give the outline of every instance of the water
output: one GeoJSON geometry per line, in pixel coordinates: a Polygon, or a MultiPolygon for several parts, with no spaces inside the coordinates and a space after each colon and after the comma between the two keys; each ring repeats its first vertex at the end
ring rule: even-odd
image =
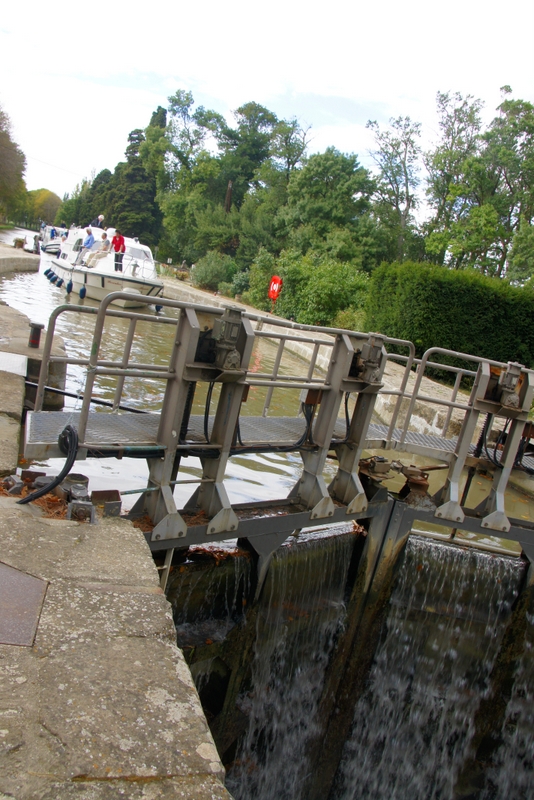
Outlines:
{"type": "Polygon", "coordinates": [[[317,713],[325,673],[337,634],[345,620],[344,592],[354,539],[351,535],[329,538],[327,544],[319,538],[299,547],[300,557],[295,559],[291,545],[280,548],[275,554],[265,586],[257,619],[255,644],[250,691],[243,691],[238,700],[239,707],[248,716],[249,724],[227,776],[226,785],[236,800],[296,800],[313,767],[308,761],[308,743],[320,731],[317,713]]]}
{"type": "Polygon", "coordinates": [[[526,565],[522,560],[411,536],[398,565],[382,622],[376,622],[371,638],[360,645],[360,632],[354,640],[365,663],[369,646],[375,651],[362,685],[359,671],[344,673],[343,696],[353,702],[353,724],[341,755],[324,726],[336,719],[335,710],[339,704],[331,678],[348,643],[345,638],[351,627],[346,600],[359,579],[349,566],[354,559],[354,536],[332,531],[291,539],[276,552],[258,606],[248,611],[244,599],[250,590],[250,563],[243,554],[232,563],[202,571],[194,564],[181,566],[171,581],[179,644],[193,650],[192,672],[227,768],[227,787],[237,800],[308,800],[309,789],[324,779],[324,767],[336,776],[324,800],[530,800],[534,795],[534,660],[534,595],[517,598],[525,583],[526,565]],[[316,742],[326,742],[330,761],[317,764],[316,742]],[[228,701],[236,710],[228,714],[228,701]]]}
{"type": "Polygon", "coordinates": [[[531,608],[526,614],[524,634],[516,645],[521,654],[516,663],[512,691],[507,705],[505,719],[500,733],[500,744],[493,754],[487,776],[487,784],[480,800],[530,800],[534,795],[534,615],[531,608]]]}
{"type": "Polygon", "coordinates": [[[519,560],[431,542],[413,536],[408,542],[403,563],[393,589],[386,619],[365,692],[356,704],[351,735],[346,744],[334,795],[337,800],[406,800],[453,800],[458,776],[470,752],[470,744],[475,731],[475,719],[481,700],[489,696],[491,676],[511,610],[524,574],[524,564],[519,560]]]}
{"type": "Polygon", "coordinates": [[[17,238],[21,238],[26,239],[25,249],[31,249],[33,246],[34,238],[38,233],[38,231],[31,231],[27,229],[15,227],[16,228],[4,230],[0,229],[0,243],[5,244],[10,246],[14,246],[14,240],[17,238]]]}

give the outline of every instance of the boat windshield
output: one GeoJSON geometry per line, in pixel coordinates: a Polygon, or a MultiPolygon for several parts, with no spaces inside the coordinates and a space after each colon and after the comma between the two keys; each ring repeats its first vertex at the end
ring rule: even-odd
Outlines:
{"type": "Polygon", "coordinates": [[[128,247],[128,253],[134,258],[142,260],[147,259],[152,261],[152,257],[150,251],[139,248],[133,247],[128,247]]]}

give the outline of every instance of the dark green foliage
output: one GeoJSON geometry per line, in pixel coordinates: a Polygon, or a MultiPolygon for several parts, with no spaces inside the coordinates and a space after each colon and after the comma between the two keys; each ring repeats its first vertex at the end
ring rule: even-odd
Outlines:
{"type": "Polygon", "coordinates": [[[249,290],[250,286],[250,276],[249,271],[242,271],[235,274],[232,281],[232,294],[234,295],[238,294],[240,295],[249,290]]]}
{"type": "Polygon", "coordinates": [[[534,367],[534,329],[531,323],[534,313],[534,294],[531,290],[514,287],[498,279],[485,277],[475,270],[457,271],[437,266],[406,262],[402,264],[382,264],[372,275],[366,310],[367,328],[394,337],[414,341],[419,357],[428,348],[436,346],[505,362],[517,361],[529,367],[534,367]]]}

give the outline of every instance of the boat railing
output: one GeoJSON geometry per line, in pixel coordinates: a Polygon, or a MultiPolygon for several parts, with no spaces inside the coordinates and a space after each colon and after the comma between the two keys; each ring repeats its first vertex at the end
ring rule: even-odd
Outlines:
{"type": "Polygon", "coordinates": [[[149,279],[155,277],[156,273],[154,261],[148,258],[141,259],[126,252],[123,257],[122,268],[123,273],[135,277],[143,279],[149,279]]]}

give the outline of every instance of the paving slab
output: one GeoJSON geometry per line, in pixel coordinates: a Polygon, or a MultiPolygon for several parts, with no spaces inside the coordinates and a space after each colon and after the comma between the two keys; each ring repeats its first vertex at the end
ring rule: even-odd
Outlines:
{"type": "Polygon", "coordinates": [[[20,425],[21,422],[25,390],[26,363],[25,362],[24,374],[22,375],[6,371],[7,363],[10,359],[15,359],[26,362],[24,357],[13,354],[7,354],[0,351],[0,383],[1,387],[0,396],[0,415],[4,415],[12,418],[20,425]]]}
{"type": "MultiPolygon", "coordinates": [[[[122,780],[116,780],[104,782],[82,782],[54,784],[47,793],[38,795],[38,800],[117,800],[117,798],[128,798],[128,800],[183,800],[228,800],[229,796],[227,792],[218,780],[211,778],[205,778],[200,781],[196,778],[173,778],[142,782],[137,782],[122,780]]],[[[0,800],[4,800],[4,796],[0,795],[0,800]]]]}
{"type": "Polygon", "coordinates": [[[19,453],[20,423],[9,416],[0,414],[0,476],[4,476],[12,474],[16,469],[18,462],[19,453]]]}

